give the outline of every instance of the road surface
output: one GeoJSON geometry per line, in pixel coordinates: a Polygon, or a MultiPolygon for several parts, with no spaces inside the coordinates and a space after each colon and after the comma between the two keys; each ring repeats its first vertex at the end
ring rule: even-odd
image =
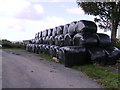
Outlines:
{"type": "Polygon", "coordinates": [[[23,50],[10,50],[4,49],[2,52],[2,88],[101,88],[101,86],[91,79],[87,77],[84,73],[68,68],[64,67],[64,65],[50,61],[42,59],[42,58],[37,56],[33,53],[28,52],[23,50]]]}

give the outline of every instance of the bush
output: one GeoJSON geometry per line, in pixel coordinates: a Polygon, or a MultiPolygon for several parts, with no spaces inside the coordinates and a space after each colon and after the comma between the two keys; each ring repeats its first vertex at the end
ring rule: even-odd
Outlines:
{"type": "Polygon", "coordinates": [[[2,43],[2,47],[5,48],[18,48],[25,49],[25,45],[16,43],[2,43]]]}

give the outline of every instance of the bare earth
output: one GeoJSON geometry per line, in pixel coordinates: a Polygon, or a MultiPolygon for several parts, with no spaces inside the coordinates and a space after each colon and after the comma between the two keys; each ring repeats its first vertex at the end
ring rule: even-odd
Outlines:
{"type": "Polygon", "coordinates": [[[51,61],[45,60],[37,56],[33,53],[28,52],[24,50],[8,50],[6,49],[2,51],[2,88],[102,88],[101,86],[91,79],[87,77],[84,73],[68,68],[64,67],[64,65],[57,63],[51,61]]]}

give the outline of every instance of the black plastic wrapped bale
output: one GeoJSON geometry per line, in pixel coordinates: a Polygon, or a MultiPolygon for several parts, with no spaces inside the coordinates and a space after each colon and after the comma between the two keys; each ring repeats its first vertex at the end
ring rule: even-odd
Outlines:
{"type": "Polygon", "coordinates": [[[63,30],[64,26],[60,25],[62,26],[57,27],[57,35],[59,35],[63,34],[63,30]]]}
{"type": "Polygon", "coordinates": [[[120,57],[120,49],[119,49],[115,47],[110,47],[108,48],[109,47],[105,48],[105,51],[107,55],[107,63],[105,64],[110,65],[112,65],[116,64],[117,61],[120,57]]]}
{"type": "Polygon", "coordinates": [[[48,54],[49,56],[50,52],[50,45],[46,45],[45,48],[45,54],[48,54]]]}
{"type": "Polygon", "coordinates": [[[49,45],[55,45],[55,36],[50,36],[49,41],[49,45]]]}
{"type": "Polygon", "coordinates": [[[39,52],[38,51],[39,49],[38,44],[35,44],[34,47],[34,53],[38,54],[39,52]]]}
{"type": "Polygon", "coordinates": [[[36,42],[35,40],[36,44],[37,44],[41,43],[39,42],[39,38],[36,38],[36,42]]]}
{"type": "Polygon", "coordinates": [[[77,33],[76,30],[75,31],[77,21],[75,21],[71,23],[70,24],[68,28],[68,33],[71,35],[75,35],[77,33]]]}
{"type": "Polygon", "coordinates": [[[81,20],[77,22],[76,27],[77,28],[75,28],[77,33],[96,33],[97,31],[97,26],[94,22],[85,20],[81,20]]]}
{"type": "Polygon", "coordinates": [[[68,29],[70,24],[66,24],[65,26],[64,24],[63,34],[67,34],[68,33],[68,29]]]}
{"type": "Polygon", "coordinates": [[[112,44],[110,37],[106,34],[97,33],[98,37],[99,46],[103,48],[110,47],[112,44]]]}
{"type": "Polygon", "coordinates": [[[39,37],[39,44],[43,44],[43,38],[41,37],[39,37]]]}
{"type": "Polygon", "coordinates": [[[58,35],[56,36],[55,37],[55,45],[59,46],[57,45],[59,45],[58,42],[58,37],[60,35],[58,35]]]}
{"type": "Polygon", "coordinates": [[[55,57],[58,58],[58,52],[60,47],[58,46],[54,46],[54,49],[55,57]]]}
{"type": "Polygon", "coordinates": [[[53,27],[52,36],[56,36],[57,34],[57,27],[55,27],[54,29],[53,27]]]}
{"type": "Polygon", "coordinates": [[[60,47],[64,46],[64,34],[62,34],[58,36],[58,46],[62,46],[60,47]]]}
{"type": "Polygon", "coordinates": [[[48,36],[52,36],[52,31],[54,30],[52,28],[48,30],[48,36]]]}
{"type": "Polygon", "coordinates": [[[32,44],[27,44],[26,46],[26,50],[29,52],[31,52],[32,48],[32,44]]]}
{"type": "Polygon", "coordinates": [[[65,58],[64,60],[64,47],[60,47],[57,52],[57,57],[60,61],[64,62],[65,58]]]}
{"type": "Polygon", "coordinates": [[[47,36],[45,39],[45,40],[46,43],[44,43],[49,45],[50,36],[47,36]]]}
{"type": "Polygon", "coordinates": [[[42,37],[42,31],[39,32],[39,37],[42,37]]]}
{"type": "Polygon", "coordinates": [[[40,43],[39,42],[39,32],[35,34],[35,39],[34,37],[35,43],[36,44],[40,43]]]}
{"type": "Polygon", "coordinates": [[[86,49],[81,47],[75,46],[68,46],[60,48],[62,49],[64,54],[63,53],[63,58],[60,59],[65,59],[63,60],[66,67],[71,67],[75,65],[82,65],[88,63],[87,59],[86,58],[86,49]]]}
{"type": "Polygon", "coordinates": [[[46,38],[46,44],[50,45],[50,38],[52,35],[52,33],[53,29],[51,28],[52,29],[48,29],[48,36],[46,38]]]}
{"type": "Polygon", "coordinates": [[[64,46],[73,46],[73,39],[74,35],[70,35],[69,33],[64,36],[64,41],[63,39],[64,42],[64,46]]]}
{"type": "Polygon", "coordinates": [[[42,52],[42,44],[39,44],[38,47],[38,51],[40,55],[42,52]]]}
{"type": "Polygon", "coordinates": [[[39,32],[35,34],[35,38],[38,38],[39,36],[39,32]]]}
{"type": "Polygon", "coordinates": [[[43,44],[42,47],[42,53],[45,54],[46,53],[45,50],[46,44],[43,44]]]}
{"type": "Polygon", "coordinates": [[[98,39],[96,34],[94,33],[89,34],[87,33],[77,33],[73,38],[73,44],[74,46],[87,47],[94,47],[98,46],[98,39]]]}
{"type": "Polygon", "coordinates": [[[32,44],[32,40],[29,40],[29,44],[32,44]]]}
{"type": "Polygon", "coordinates": [[[45,37],[48,36],[48,29],[47,29],[43,31],[43,34],[45,37]]]}
{"type": "Polygon", "coordinates": [[[42,37],[43,41],[43,44],[46,44],[46,37],[42,37]]]}
{"type": "Polygon", "coordinates": [[[107,57],[104,49],[97,47],[93,47],[95,48],[89,48],[87,49],[88,55],[89,56],[87,56],[90,61],[90,62],[95,63],[97,63],[101,65],[105,65],[107,61],[107,57]]]}
{"type": "Polygon", "coordinates": [[[46,30],[42,31],[42,37],[45,37],[46,35],[46,30]]]}
{"type": "Polygon", "coordinates": [[[35,44],[35,39],[32,39],[32,44],[35,44]]]}
{"type": "Polygon", "coordinates": [[[55,45],[51,45],[50,48],[50,56],[55,57],[56,55],[56,53],[54,53],[55,49],[54,50],[55,45]]]}
{"type": "Polygon", "coordinates": [[[32,50],[31,51],[35,53],[35,44],[32,44],[32,50]]]}

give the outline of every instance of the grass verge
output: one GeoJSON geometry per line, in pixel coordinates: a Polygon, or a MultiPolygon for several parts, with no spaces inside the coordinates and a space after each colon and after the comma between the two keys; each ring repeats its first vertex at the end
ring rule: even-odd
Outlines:
{"type": "Polygon", "coordinates": [[[45,59],[52,61],[54,61],[52,57],[46,54],[37,54],[37,56],[39,56],[45,59]]]}
{"type": "Polygon", "coordinates": [[[119,81],[118,77],[120,77],[120,74],[119,73],[109,72],[114,70],[114,68],[112,67],[103,66],[95,65],[83,65],[81,66],[76,66],[72,67],[72,68],[86,73],[90,78],[95,79],[95,80],[106,88],[116,88],[120,90],[120,88],[118,86],[120,82],[119,81]]]}
{"type": "MultiPolygon", "coordinates": [[[[72,69],[76,69],[76,70],[84,72],[85,74],[91,78],[99,83],[106,88],[115,88],[120,89],[118,86],[120,82],[118,78],[119,76],[120,78],[120,74],[118,73],[111,72],[114,71],[115,68],[113,67],[104,66],[100,66],[96,64],[90,64],[88,65],[74,66],[73,65],[72,69]]],[[[40,54],[36,55],[39,56],[45,59],[52,61],[54,61],[53,57],[50,56],[45,54],[40,54]]],[[[60,62],[62,65],[63,63],[62,61],[62,63],[60,62]]]]}

